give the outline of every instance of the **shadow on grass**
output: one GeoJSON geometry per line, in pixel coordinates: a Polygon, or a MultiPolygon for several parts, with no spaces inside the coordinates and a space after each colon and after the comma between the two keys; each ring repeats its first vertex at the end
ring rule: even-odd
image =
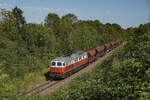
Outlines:
{"type": "Polygon", "coordinates": [[[44,75],[47,81],[49,80],[54,81],[55,81],[64,80],[60,78],[55,78],[49,77],[50,71],[49,71],[44,74],[44,75]]]}
{"type": "Polygon", "coordinates": [[[49,71],[44,74],[44,75],[47,81],[48,80],[53,80],[49,77],[50,71],[49,71]]]}

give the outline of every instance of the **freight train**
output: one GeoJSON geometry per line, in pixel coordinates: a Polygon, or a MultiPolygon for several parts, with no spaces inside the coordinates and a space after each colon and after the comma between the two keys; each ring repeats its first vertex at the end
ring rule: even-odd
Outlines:
{"type": "Polygon", "coordinates": [[[98,58],[103,56],[107,53],[121,44],[122,44],[123,41],[121,40],[115,40],[117,41],[110,42],[104,45],[98,46],[92,49],[89,49],[84,51],[80,50],[63,56],[58,57],[52,60],[51,63],[50,69],[50,73],[49,75],[51,79],[63,79],[71,75],[87,66],[98,58]]]}

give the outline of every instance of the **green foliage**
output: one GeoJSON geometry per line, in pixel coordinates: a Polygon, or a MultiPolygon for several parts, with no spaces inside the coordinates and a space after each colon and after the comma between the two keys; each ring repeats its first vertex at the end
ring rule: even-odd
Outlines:
{"type": "Polygon", "coordinates": [[[54,100],[52,99],[59,100],[77,100],[75,99],[82,100],[84,99],[89,100],[93,99],[96,100],[110,100],[135,99],[146,99],[150,98],[150,92],[149,94],[150,88],[149,79],[150,75],[150,71],[149,67],[150,63],[150,54],[149,50],[150,44],[150,40],[145,42],[143,41],[136,44],[133,43],[133,41],[128,43],[123,47],[120,48],[115,51],[112,56],[109,57],[100,64],[90,71],[73,80],[72,82],[58,89],[52,93],[48,96],[42,98],[42,99],[49,100],[54,100]]]}
{"type": "Polygon", "coordinates": [[[28,78],[25,79],[25,77],[33,73],[37,73],[46,68],[48,69],[50,64],[51,59],[56,57],[73,51],[80,50],[86,50],[113,40],[119,39],[123,37],[123,33],[125,33],[125,30],[121,28],[118,24],[103,24],[97,20],[94,21],[90,20],[86,21],[80,20],[74,14],[70,14],[64,15],[61,19],[56,13],[50,13],[46,16],[44,24],[27,23],[23,15],[23,11],[20,8],[16,7],[11,10],[13,11],[8,11],[4,9],[1,10],[0,21],[0,73],[1,81],[0,85],[3,87],[0,89],[0,93],[3,94],[3,97],[11,97],[15,95],[17,96],[20,92],[25,91],[21,88],[26,88],[30,84],[26,83],[28,78]],[[22,81],[26,79],[25,83],[22,81]]]}
{"type": "Polygon", "coordinates": [[[23,14],[23,11],[16,6],[13,10],[12,8],[12,12],[15,18],[14,20],[17,22],[17,27],[19,28],[23,26],[25,24],[26,24],[25,18],[24,18],[22,14],[23,14]]]}
{"type": "Polygon", "coordinates": [[[50,13],[46,16],[45,21],[45,26],[51,27],[51,28],[56,35],[56,36],[59,35],[60,31],[59,32],[60,23],[60,19],[58,15],[54,13],[50,13]]]}
{"type": "Polygon", "coordinates": [[[66,20],[72,23],[73,24],[77,22],[78,20],[77,16],[74,16],[76,15],[69,13],[71,14],[68,14],[62,17],[63,20],[66,20]]]}
{"type": "MultiPolygon", "coordinates": [[[[150,97],[150,80],[149,82],[150,74],[150,66],[149,68],[150,62],[150,32],[149,28],[148,28],[150,24],[148,23],[132,30],[133,33],[126,35],[130,37],[130,41],[123,47],[117,49],[113,54],[113,55],[104,60],[101,64],[97,65],[95,68],[75,79],[71,82],[60,88],[55,91],[49,95],[45,97],[40,97],[40,99],[49,100],[54,100],[52,99],[59,100],[77,100],[75,99],[82,100],[92,100],[90,99],[97,100],[125,100],[131,99],[148,100],[150,97]]],[[[38,99],[37,97],[36,100],[38,99]]]]}

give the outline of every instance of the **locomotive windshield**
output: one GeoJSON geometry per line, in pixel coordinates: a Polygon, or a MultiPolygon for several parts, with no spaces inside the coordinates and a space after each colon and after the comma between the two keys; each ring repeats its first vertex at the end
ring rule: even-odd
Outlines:
{"type": "Polygon", "coordinates": [[[57,64],[54,62],[52,62],[52,66],[55,66],[57,64]]]}
{"type": "Polygon", "coordinates": [[[57,62],[57,66],[62,66],[62,63],[61,62],[57,62]]]}

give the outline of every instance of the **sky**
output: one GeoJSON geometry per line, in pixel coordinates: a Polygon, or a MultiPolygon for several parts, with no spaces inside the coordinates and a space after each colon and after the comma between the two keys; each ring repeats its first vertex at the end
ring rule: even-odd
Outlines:
{"type": "Polygon", "coordinates": [[[150,22],[150,20],[148,20],[150,13],[150,0],[0,0],[0,9],[4,9],[10,10],[16,6],[17,6],[24,11],[23,15],[28,23],[30,22],[35,23],[39,23],[44,22],[45,17],[49,14],[47,13],[55,13],[59,15],[61,17],[66,14],[71,13],[75,14],[80,20],[98,20],[103,23],[116,23],[120,25],[124,28],[133,27],[137,27],[141,24],[144,24],[150,22]]]}

